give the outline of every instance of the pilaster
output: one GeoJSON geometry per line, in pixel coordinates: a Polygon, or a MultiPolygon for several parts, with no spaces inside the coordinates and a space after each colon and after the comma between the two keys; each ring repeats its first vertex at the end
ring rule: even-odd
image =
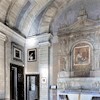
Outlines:
{"type": "Polygon", "coordinates": [[[5,97],[5,81],[6,83],[5,74],[5,47],[6,35],[4,35],[4,34],[0,32],[0,99],[4,99],[5,97]]]}
{"type": "Polygon", "coordinates": [[[51,42],[50,44],[51,34],[46,33],[40,36],[39,37],[39,65],[40,79],[40,100],[49,100],[49,76],[50,78],[49,74],[50,62],[50,48],[51,42]]]}

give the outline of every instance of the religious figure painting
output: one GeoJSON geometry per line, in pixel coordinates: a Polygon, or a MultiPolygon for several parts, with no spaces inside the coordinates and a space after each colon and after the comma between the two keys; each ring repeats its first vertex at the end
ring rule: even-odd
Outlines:
{"type": "Polygon", "coordinates": [[[34,49],[29,49],[28,52],[28,61],[36,61],[36,48],[32,48],[34,49]]]}
{"type": "Polygon", "coordinates": [[[83,46],[75,47],[74,50],[74,65],[88,65],[90,62],[90,48],[87,44],[87,46],[83,46]]]}

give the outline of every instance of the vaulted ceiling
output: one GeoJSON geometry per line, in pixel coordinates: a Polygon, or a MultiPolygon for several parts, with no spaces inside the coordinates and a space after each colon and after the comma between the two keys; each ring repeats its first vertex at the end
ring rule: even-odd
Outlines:
{"type": "Polygon", "coordinates": [[[51,21],[52,23],[53,18],[57,12],[57,10],[64,6],[62,5],[66,3],[71,0],[0,0],[0,21],[4,23],[6,25],[12,29],[16,31],[20,34],[26,37],[42,33],[47,32],[49,32],[49,28],[51,21]],[[51,5],[52,3],[52,7],[51,5]]]}
{"type": "MultiPolygon", "coordinates": [[[[56,26],[58,21],[63,18],[60,18],[59,20],[58,16],[62,15],[61,11],[62,12],[66,14],[70,13],[69,15],[73,16],[77,16],[77,15],[70,15],[72,14],[74,9],[79,10],[77,5],[83,4],[88,12],[88,13],[93,14],[94,12],[94,9],[97,5],[98,7],[95,11],[97,13],[96,16],[100,15],[99,14],[100,9],[97,11],[98,8],[100,8],[99,3],[100,5],[100,0],[5,0],[0,0],[0,21],[9,27],[25,37],[27,37],[44,33],[47,33],[51,32],[52,23],[54,23],[54,26],[56,26]],[[69,11],[65,12],[63,12],[66,7],[69,11]],[[91,6],[87,7],[88,3],[91,6]],[[95,1],[97,2],[94,6],[94,3],[95,1]],[[87,10],[90,9],[90,8],[93,10],[87,10]],[[58,19],[56,22],[55,19],[58,19]],[[75,8],[74,6],[75,4],[75,8]]],[[[64,21],[65,22],[66,18],[64,21]]],[[[69,18],[71,18],[70,16],[69,18]]],[[[62,20],[61,22],[63,22],[62,20]]],[[[54,28],[55,30],[55,27],[54,28]]]]}
{"type": "Polygon", "coordinates": [[[22,34],[22,35],[27,37],[33,22],[34,22],[34,20],[38,14],[42,11],[51,0],[0,0],[0,21],[1,21],[7,25],[11,28],[17,31],[19,31],[17,32],[22,34]]]}

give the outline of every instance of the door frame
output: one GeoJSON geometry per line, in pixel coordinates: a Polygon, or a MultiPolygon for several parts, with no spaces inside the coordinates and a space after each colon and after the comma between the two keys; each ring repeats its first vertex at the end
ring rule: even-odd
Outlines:
{"type": "MultiPolygon", "coordinates": [[[[22,66],[11,63],[10,64],[10,99],[13,99],[11,98],[12,96],[11,91],[12,93],[11,86],[11,69],[13,68],[17,70],[17,74],[16,72],[17,77],[15,78],[17,78],[16,81],[17,79],[16,85],[17,83],[17,87],[16,90],[18,90],[18,68],[23,68],[23,78],[24,76],[24,67],[22,66]]],[[[16,99],[18,100],[18,91],[15,92],[17,92],[16,99]]],[[[24,82],[23,81],[23,83],[24,83],[24,82]]],[[[24,91],[24,88],[23,89],[24,91]]],[[[23,95],[24,95],[24,94],[23,93],[23,95]]]]}
{"type": "Polygon", "coordinates": [[[30,76],[39,76],[39,90],[38,88],[39,94],[38,92],[39,100],[40,100],[40,74],[38,73],[34,73],[32,74],[27,74],[25,75],[26,79],[26,100],[27,100],[27,77],[30,76]]]}

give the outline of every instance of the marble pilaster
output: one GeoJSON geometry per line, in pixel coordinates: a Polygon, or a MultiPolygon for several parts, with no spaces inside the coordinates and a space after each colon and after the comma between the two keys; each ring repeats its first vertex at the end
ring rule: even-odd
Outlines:
{"type": "Polygon", "coordinates": [[[50,42],[49,42],[51,38],[51,34],[46,33],[46,34],[41,35],[39,38],[39,66],[40,80],[40,100],[49,100],[49,85],[50,83],[49,80],[50,82],[49,77],[50,79],[49,75],[50,61],[50,42]]]}

